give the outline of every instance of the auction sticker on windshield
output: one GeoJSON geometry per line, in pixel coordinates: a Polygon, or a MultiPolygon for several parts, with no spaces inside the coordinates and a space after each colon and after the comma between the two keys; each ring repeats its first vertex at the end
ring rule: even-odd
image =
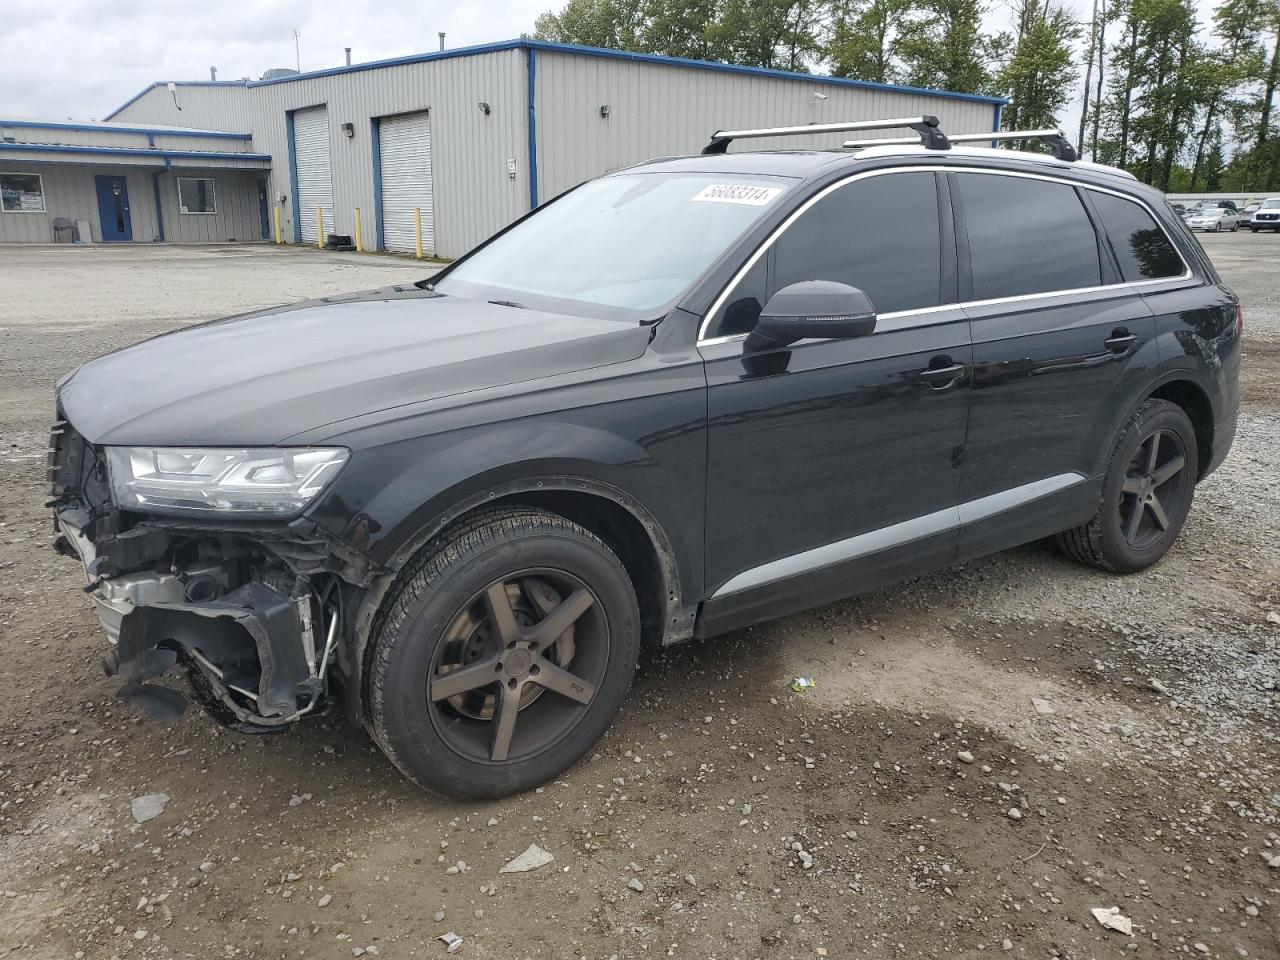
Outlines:
{"type": "Polygon", "coordinates": [[[692,198],[693,201],[704,202],[722,202],[761,206],[767,205],[782,192],[782,188],[762,187],[738,184],[708,185],[692,198]]]}

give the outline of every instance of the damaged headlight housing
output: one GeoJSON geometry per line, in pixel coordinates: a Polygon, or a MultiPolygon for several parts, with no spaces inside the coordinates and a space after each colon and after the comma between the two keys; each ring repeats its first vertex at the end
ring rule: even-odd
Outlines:
{"type": "Polygon", "coordinates": [[[125,509],[162,513],[208,513],[250,515],[288,515],[302,510],[334,478],[350,456],[345,448],[229,448],[107,447],[107,459],[115,503],[125,509]]]}

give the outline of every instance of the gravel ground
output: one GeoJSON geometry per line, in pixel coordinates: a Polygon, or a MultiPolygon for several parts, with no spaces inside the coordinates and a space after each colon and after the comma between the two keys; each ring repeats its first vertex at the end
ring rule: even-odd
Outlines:
{"type": "Polygon", "coordinates": [[[1041,542],[921,580],[645,659],[629,703],[594,755],[542,790],[492,804],[450,803],[418,795],[361,734],[325,717],[280,737],[247,738],[219,730],[193,711],[172,727],[137,719],[96,666],[104,643],[73,564],[50,553],[39,480],[52,383],[87,357],[188,322],[289,299],[418,278],[425,268],[402,260],[256,248],[60,250],[0,249],[0,336],[0,674],[7,682],[0,700],[0,957],[444,957],[446,931],[463,937],[460,957],[503,958],[1099,957],[1280,957],[1280,545],[1280,237],[1244,233],[1204,237],[1204,245],[1246,303],[1245,404],[1233,454],[1204,485],[1180,543],[1156,569],[1119,579],[1074,566],[1041,542]],[[529,874],[497,871],[534,842],[556,858],[529,874]],[[169,797],[158,817],[138,824],[131,801],[155,793],[169,797]],[[1131,933],[1104,928],[1090,911],[1118,906],[1131,933]],[[816,687],[793,694],[794,676],[814,677],[816,687]]]}

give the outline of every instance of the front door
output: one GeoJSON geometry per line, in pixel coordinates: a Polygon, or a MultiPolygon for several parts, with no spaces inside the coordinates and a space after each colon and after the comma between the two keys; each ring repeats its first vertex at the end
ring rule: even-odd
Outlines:
{"type": "Polygon", "coordinates": [[[126,178],[122,176],[108,175],[95,176],[95,181],[99,210],[101,238],[103,242],[128,242],[133,240],[126,178]]]}
{"type": "Polygon", "coordinates": [[[708,491],[706,518],[706,583],[713,596],[703,609],[702,628],[709,633],[850,594],[944,565],[954,560],[958,538],[957,501],[968,404],[971,351],[969,327],[956,301],[951,218],[940,218],[939,183],[931,171],[875,173],[827,190],[774,238],[712,316],[700,344],[709,383],[708,491]],[[742,339],[771,294],[783,286],[804,280],[832,280],[856,286],[868,294],[879,315],[875,332],[859,339],[801,341],[788,349],[751,354],[742,339]]]}
{"type": "Polygon", "coordinates": [[[1116,428],[1155,364],[1154,320],[1139,291],[1125,282],[1093,221],[1080,186],[1038,176],[965,172],[952,174],[953,194],[962,204],[961,250],[972,269],[960,277],[974,341],[973,391],[962,481],[962,557],[976,556],[1063,530],[1087,520],[1096,508],[1104,462],[1116,428]]]}

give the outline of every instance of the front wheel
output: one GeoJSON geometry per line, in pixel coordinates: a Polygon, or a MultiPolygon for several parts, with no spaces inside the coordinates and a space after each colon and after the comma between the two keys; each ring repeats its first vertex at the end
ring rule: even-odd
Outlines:
{"type": "Polygon", "coordinates": [[[1122,429],[1105,476],[1097,513],[1088,523],[1057,535],[1057,541],[1066,554],[1080,562],[1115,573],[1131,573],[1147,568],[1161,559],[1176,539],[1189,513],[1198,474],[1198,454],[1193,426],[1183,410],[1171,402],[1151,398],[1140,405],[1122,429]]]}
{"type": "Polygon", "coordinates": [[[639,652],[640,618],[633,586],[622,563],[599,537],[559,515],[526,506],[484,511],[441,536],[393,587],[386,616],[375,628],[367,686],[369,726],[381,749],[410,780],[432,792],[478,798],[494,798],[531,788],[563,772],[593,745],[617,714],[633,678],[639,652]]]}

